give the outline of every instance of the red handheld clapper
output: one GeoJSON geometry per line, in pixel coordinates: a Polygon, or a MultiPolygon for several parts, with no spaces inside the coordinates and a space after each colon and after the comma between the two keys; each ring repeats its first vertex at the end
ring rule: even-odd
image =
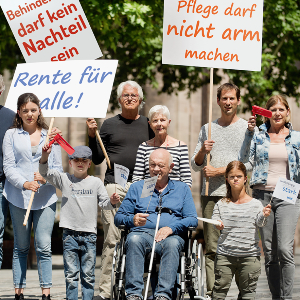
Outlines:
{"type": "Polygon", "coordinates": [[[265,117],[270,118],[272,117],[272,113],[271,111],[260,107],[255,105],[253,105],[252,108],[252,113],[254,117],[256,114],[261,115],[265,117]]]}
{"type": "Polygon", "coordinates": [[[49,146],[51,145],[55,142],[56,142],[70,155],[72,155],[75,151],[73,147],[69,144],[66,141],[60,134],[56,134],[52,141],[49,142],[49,146]]]}

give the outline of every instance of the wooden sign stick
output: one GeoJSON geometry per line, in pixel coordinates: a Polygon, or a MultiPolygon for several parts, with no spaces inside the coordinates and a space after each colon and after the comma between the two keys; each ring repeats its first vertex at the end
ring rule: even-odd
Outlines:
{"type": "Polygon", "coordinates": [[[109,158],[106,151],[101,138],[99,133],[97,129],[96,132],[96,136],[100,144],[102,150],[106,159],[109,169],[111,169],[110,159],[109,158]]]}
{"type": "MultiPolygon", "coordinates": [[[[209,110],[209,116],[208,133],[208,140],[212,139],[211,138],[211,132],[212,114],[212,108],[213,90],[213,68],[211,68],[210,71],[210,93],[209,110]]],[[[206,196],[208,196],[209,182],[209,177],[206,177],[205,195],[206,196]]],[[[209,152],[207,155],[207,166],[209,166],[211,156],[209,152]]]]}
{"type": "MultiPolygon", "coordinates": [[[[33,201],[35,194],[36,193],[32,191],[28,206],[24,220],[23,225],[24,226],[26,226],[28,221],[28,219],[31,209],[33,201]]],[[[54,122],[55,117],[52,117],[50,123],[50,124],[47,135],[45,143],[46,145],[49,141],[49,134],[52,130],[54,122]]]]}

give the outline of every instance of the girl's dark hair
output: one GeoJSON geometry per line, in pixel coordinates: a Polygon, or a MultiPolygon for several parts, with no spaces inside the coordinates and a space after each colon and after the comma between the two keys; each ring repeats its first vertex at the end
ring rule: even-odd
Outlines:
{"type": "MultiPolygon", "coordinates": [[[[225,173],[225,178],[227,179],[228,178],[228,174],[231,170],[235,168],[243,172],[243,173],[246,179],[247,177],[247,173],[245,165],[242,162],[238,161],[232,161],[227,165],[225,173]]],[[[230,184],[229,184],[226,179],[226,184],[227,191],[226,196],[224,200],[227,202],[230,202],[232,198],[231,188],[230,184]]],[[[245,184],[246,186],[246,181],[245,184]]]]}
{"type": "MultiPolygon", "coordinates": [[[[40,102],[36,95],[32,93],[25,93],[21,95],[20,95],[17,102],[17,110],[19,110],[20,111],[22,107],[26,104],[30,102],[32,102],[38,106],[40,109],[40,102]]],[[[48,125],[46,123],[42,114],[42,112],[41,111],[37,121],[37,127],[40,129],[48,129],[48,125]]],[[[20,128],[23,126],[23,122],[17,112],[14,119],[14,122],[12,128],[20,128]]]]}

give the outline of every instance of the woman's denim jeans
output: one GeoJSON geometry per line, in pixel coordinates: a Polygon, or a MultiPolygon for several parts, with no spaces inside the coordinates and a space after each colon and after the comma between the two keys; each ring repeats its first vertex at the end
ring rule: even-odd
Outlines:
{"type": "Polygon", "coordinates": [[[79,275],[80,275],[82,291],[82,300],[92,300],[94,295],[95,274],[94,276],[96,260],[96,243],[97,237],[95,233],[79,232],[72,230],[64,229],[63,234],[63,250],[64,268],[66,283],[66,300],[78,300],[78,287],[79,275]]]}
{"type": "MultiPolygon", "coordinates": [[[[293,252],[294,236],[299,215],[300,202],[298,198],[295,205],[291,204],[286,201],[276,198],[272,198],[272,210],[271,214],[267,219],[267,223],[265,226],[260,228],[260,230],[265,258],[265,266],[269,287],[272,294],[272,299],[292,299],[293,286],[295,265],[293,252]]],[[[268,205],[272,196],[272,192],[257,190],[253,190],[253,197],[260,200],[264,206],[268,205]]]]}
{"type": "MultiPolygon", "coordinates": [[[[125,288],[127,296],[134,295],[142,297],[142,291],[144,287],[143,277],[145,256],[150,253],[153,245],[155,231],[150,229],[142,232],[131,232],[127,237],[125,245],[126,249],[126,284],[125,288]]],[[[158,285],[153,296],[164,296],[171,300],[175,282],[176,280],[179,262],[180,254],[184,247],[184,240],[177,235],[173,235],[155,244],[155,251],[161,258],[158,277],[158,285]]]]}
{"type": "Polygon", "coordinates": [[[55,216],[56,208],[56,203],[53,204],[43,209],[35,210],[31,210],[26,227],[23,225],[24,217],[26,213],[26,209],[19,208],[9,203],[9,207],[13,226],[14,234],[13,268],[13,279],[15,288],[25,288],[26,284],[26,280],[27,258],[30,246],[31,232],[32,225],[33,225],[34,239],[34,243],[37,259],[37,263],[40,285],[43,288],[50,288],[52,285],[52,267],[51,244],[51,238],[55,216]]]}

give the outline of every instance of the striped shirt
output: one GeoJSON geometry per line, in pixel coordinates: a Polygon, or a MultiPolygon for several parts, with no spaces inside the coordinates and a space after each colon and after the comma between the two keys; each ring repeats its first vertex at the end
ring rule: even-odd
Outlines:
{"type": "Polygon", "coordinates": [[[260,256],[261,249],[258,244],[259,240],[258,227],[265,226],[267,218],[264,218],[263,213],[263,204],[258,200],[253,198],[251,201],[241,204],[235,204],[232,202],[227,203],[225,200],[219,200],[214,207],[212,218],[214,220],[222,220],[224,227],[219,238],[217,248],[217,253],[222,255],[242,257],[253,256],[260,256]]]}
{"type": "MultiPolygon", "coordinates": [[[[186,183],[190,188],[192,184],[192,180],[191,173],[189,163],[188,149],[187,145],[180,145],[180,141],[178,146],[163,148],[168,150],[172,156],[173,160],[174,166],[169,176],[171,180],[179,180],[186,183]]],[[[156,149],[161,147],[148,146],[150,145],[144,143],[139,145],[137,153],[135,166],[133,174],[133,182],[134,182],[148,178],[150,178],[149,167],[149,157],[151,152],[156,149]]]]}

